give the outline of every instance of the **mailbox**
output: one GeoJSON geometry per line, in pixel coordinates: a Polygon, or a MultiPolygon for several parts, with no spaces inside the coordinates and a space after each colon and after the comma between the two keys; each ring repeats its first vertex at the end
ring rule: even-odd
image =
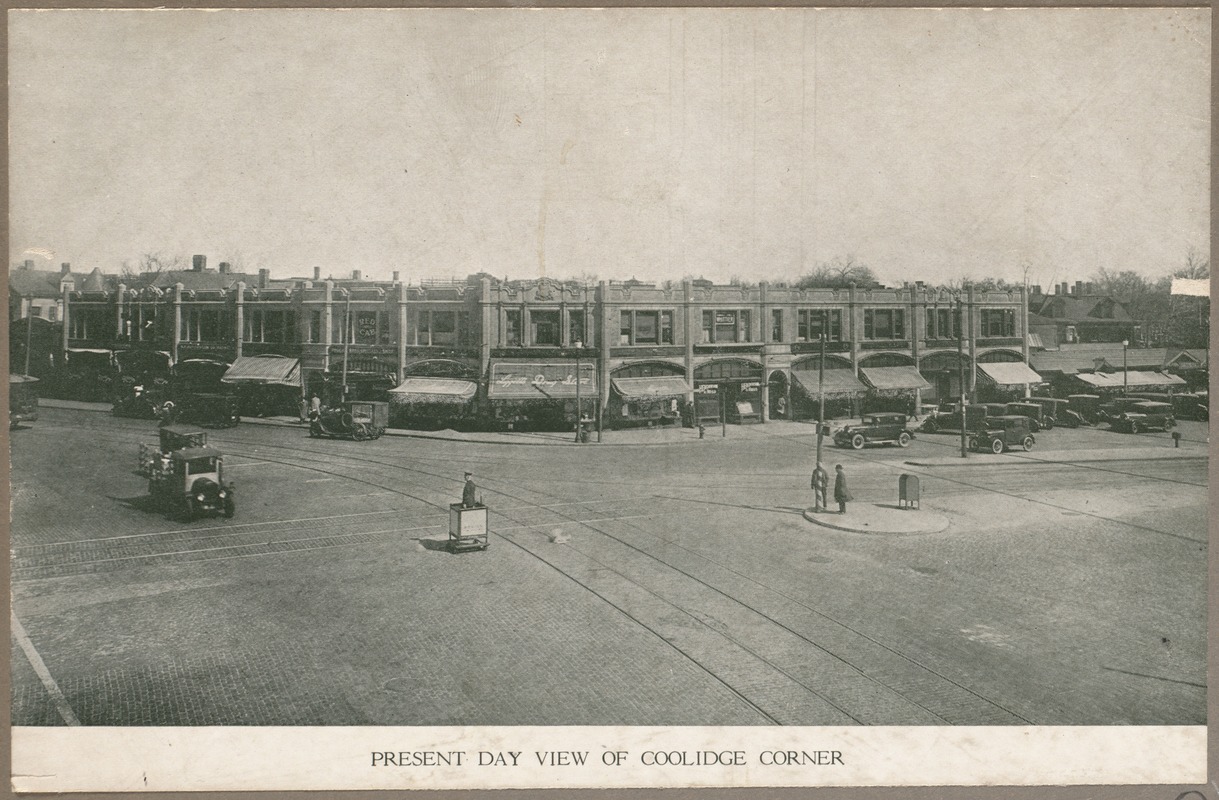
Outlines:
{"type": "Polygon", "coordinates": [[[904,474],[899,477],[899,507],[904,508],[918,508],[920,499],[920,481],[917,475],[904,474]]]}

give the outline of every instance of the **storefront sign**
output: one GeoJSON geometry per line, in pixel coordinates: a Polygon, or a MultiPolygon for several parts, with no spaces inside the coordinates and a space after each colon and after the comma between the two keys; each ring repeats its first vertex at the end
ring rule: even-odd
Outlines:
{"type": "MultiPolygon", "coordinates": [[[[488,387],[488,393],[490,398],[531,398],[535,399],[558,398],[575,398],[577,383],[575,364],[537,364],[501,363],[492,365],[491,378],[488,387]]],[[[580,364],[579,391],[590,399],[597,391],[595,372],[596,364],[580,364]]]]}

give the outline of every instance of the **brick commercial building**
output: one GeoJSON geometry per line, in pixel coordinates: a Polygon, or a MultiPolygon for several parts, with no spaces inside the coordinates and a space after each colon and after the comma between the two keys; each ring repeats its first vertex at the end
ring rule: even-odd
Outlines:
{"type": "Polygon", "coordinates": [[[399,418],[438,425],[465,418],[505,426],[571,427],[578,403],[584,417],[602,416],[608,426],[717,419],[740,422],[815,415],[819,386],[824,386],[830,413],[838,416],[870,410],[911,410],[918,404],[984,391],[1023,394],[1040,379],[1028,368],[1027,299],[1023,291],[941,291],[915,283],[895,288],[796,289],[785,285],[716,285],[700,280],[664,283],[501,280],[482,273],[457,281],[370,281],[359,275],[323,279],[319,267],[310,278],[272,279],[265,269],[256,276],[210,269],[198,255],[191,270],[143,276],[111,289],[62,288],[64,352],[111,352],[118,361],[143,350],[167,354],[173,363],[208,359],[231,365],[231,382],[277,386],[296,399],[316,394],[333,402],[346,386],[348,397],[390,397],[399,418]],[[824,335],[824,384],[818,376],[824,335]]]}

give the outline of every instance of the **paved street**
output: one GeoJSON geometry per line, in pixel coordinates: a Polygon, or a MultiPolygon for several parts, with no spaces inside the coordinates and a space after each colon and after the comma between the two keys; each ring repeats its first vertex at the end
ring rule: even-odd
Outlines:
{"type": "Polygon", "coordinates": [[[813,426],[778,423],[656,445],[549,446],[395,437],[366,442],[314,440],[302,428],[251,425],[209,433],[237,487],[237,517],[177,522],[149,503],[146,482],[134,472],[138,442],[155,440],[155,424],[79,410],[44,408],[39,422],[12,434],[13,486],[13,724],[84,725],[825,725],[1200,724],[1205,721],[1206,425],[1183,421],[1179,450],[1167,435],[1062,429],[1040,433],[1037,449],[996,464],[993,457],[953,461],[957,438],[921,434],[909,448],[826,449],[826,463],[845,465],[858,504],[896,504],[898,475],[920,476],[924,509],[950,518],[946,531],[913,535],[862,534],[819,527],[802,518],[816,445],[813,426]],[[463,470],[470,469],[491,512],[491,549],[457,556],[446,552],[447,505],[460,497],[463,470]],[[1107,453],[1102,460],[1072,461],[1071,452],[1107,453]]]}

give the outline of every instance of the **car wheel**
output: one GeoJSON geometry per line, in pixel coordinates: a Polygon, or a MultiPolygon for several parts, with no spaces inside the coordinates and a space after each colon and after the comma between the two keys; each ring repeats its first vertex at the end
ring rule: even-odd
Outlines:
{"type": "Polygon", "coordinates": [[[897,441],[898,446],[904,448],[910,444],[911,438],[909,434],[905,432],[899,434],[897,441]]]}
{"type": "Polygon", "coordinates": [[[1055,425],[1054,419],[1047,419],[1044,424],[1044,429],[1048,431],[1053,429],[1055,425]]]}
{"type": "Polygon", "coordinates": [[[1175,419],[1170,419],[1166,421],[1164,431],[1171,431],[1176,425],[1175,419]]]}
{"type": "Polygon", "coordinates": [[[235,514],[235,502],[231,496],[226,496],[224,500],[223,513],[225,518],[232,518],[235,514]]]}
{"type": "Polygon", "coordinates": [[[191,498],[186,498],[184,502],[182,514],[184,521],[192,521],[197,516],[198,512],[196,502],[191,498]]]}
{"type": "Polygon", "coordinates": [[[997,454],[1002,454],[1005,448],[1004,443],[1001,439],[994,439],[991,443],[991,447],[992,453],[997,454]]]}
{"type": "Polygon", "coordinates": [[[1133,434],[1137,434],[1141,432],[1141,427],[1138,422],[1130,422],[1130,432],[1133,434]]]}
{"type": "Polygon", "coordinates": [[[929,433],[933,433],[937,432],[938,428],[938,423],[932,419],[928,419],[923,426],[924,430],[929,433]]]}
{"type": "Polygon", "coordinates": [[[1032,451],[1034,444],[1034,440],[1032,436],[1028,436],[1024,438],[1022,443],[1025,451],[1032,451]]]}
{"type": "Polygon", "coordinates": [[[865,444],[865,437],[861,434],[856,434],[851,438],[850,442],[853,449],[859,450],[863,448],[865,444]]]}

